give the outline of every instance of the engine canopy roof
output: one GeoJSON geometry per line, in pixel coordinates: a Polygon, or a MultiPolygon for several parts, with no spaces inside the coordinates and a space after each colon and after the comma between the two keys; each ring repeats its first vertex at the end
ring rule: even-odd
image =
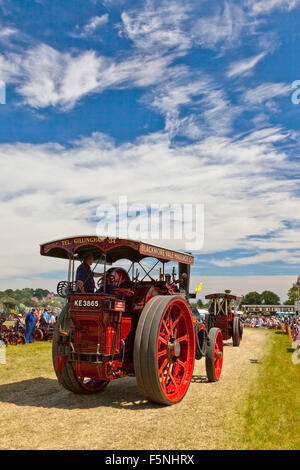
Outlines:
{"type": "Polygon", "coordinates": [[[53,241],[40,245],[40,255],[68,259],[73,258],[80,259],[84,253],[91,252],[95,259],[99,259],[105,255],[108,263],[112,263],[124,258],[134,262],[138,262],[144,258],[149,257],[155,258],[163,262],[173,261],[184,264],[191,265],[194,263],[194,258],[191,254],[160,247],[139,241],[125,239],[105,237],[89,236],[83,236],[71,237],[53,241]]]}

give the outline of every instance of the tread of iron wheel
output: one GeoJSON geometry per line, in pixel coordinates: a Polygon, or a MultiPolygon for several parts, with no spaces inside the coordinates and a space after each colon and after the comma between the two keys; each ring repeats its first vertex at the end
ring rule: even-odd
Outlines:
{"type": "Polygon", "coordinates": [[[63,322],[64,322],[68,307],[66,305],[62,311],[55,326],[54,335],[53,333],[52,352],[53,366],[57,377],[62,386],[68,390],[72,392],[78,393],[82,393],[82,389],[78,383],[75,377],[72,367],[67,363],[62,371],[56,371],[55,369],[54,358],[63,354],[62,347],[57,344],[59,337],[59,328],[63,322]]]}
{"type": "Polygon", "coordinates": [[[143,310],[139,319],[136,331],[134,345],[134,364],[135,374],[139,389],[146,397],[147,389],[144,382],[144,378],[142,373],[141,360],[141,353],[140,355],[142,336],[145,329],[145,324],[152,322],[152,315],[149,315],[150,310],[154,308],[154,307],[159,301],[158,297],[162,296],[155,296],[147,303],[143,310]]]}
{"type": "Polygon", "coordinates": [[[157,391],[153,382],[156,378],[153,374],[153,370],[151,362],[156,359],[155,351],[157,344],[157,339],[153,333],[158,320],[159,325],[161,321],[161,316],[171,299],[165,296],[161,297],[163,298],[157,300],[157,301],[148,314],[149,323],[145,322],[140,349],[141,370],[144,371],[144,375],[143,380],[145,384],[145,388],[146,392],[145,396],[152,401],[160,400],[160,396],[157,391]]]}
{"type": "Polygon", "coordinates": [[[236,337],[237,333],[239,336],[239,330],[240,326],[239,323],[239,319],[238,317],[234,317],[233,320],[233,332],[232,337],[233,345],[234,347],[238,347],[240,343],[240,335],[239,337],[239,341],[238,338],[236,337]]]}
{"type": "Polygon", "coordinates": [[[134,364],[136,377],[139,389],[146,398],[157,403],[169,405],[172,404],[162,393],[157,382],[156,368],[157,368],[156,360],[157,330],[161,322],[162,314],[170,302],[176,300],[184,300],[179,296],[154,296],[146,305],[143,310],[137,326],[134,349],[134,364]]]}
{"type": "Polygon", "coordinates": [[[208,339],[209,339],[205,361],[207,377],[210,382],[214,382],[217,381],[216,376],[215,378],[214,356],[215,341],[217,333],[222,330],[218,329],[220,328],[212,327],[214,328],[211,328],[208,334],[208,339]]]}

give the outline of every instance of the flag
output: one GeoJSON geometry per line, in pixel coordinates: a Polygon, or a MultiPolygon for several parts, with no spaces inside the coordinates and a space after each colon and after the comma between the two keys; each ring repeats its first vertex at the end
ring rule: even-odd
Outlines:
{"type": "Polygon", "coordinates": [[[201,291],[202,290],[203,280],[202,278],[201,282],[197,287],[194,292],[196,293],[201,291]]]}

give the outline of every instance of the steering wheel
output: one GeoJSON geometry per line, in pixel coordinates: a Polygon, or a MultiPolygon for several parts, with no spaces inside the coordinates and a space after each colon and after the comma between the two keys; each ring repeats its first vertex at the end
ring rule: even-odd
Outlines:
{"type": "Polygon", "coordinates": [[[103,284],[103,282],[104,276],[102,273],[101,278],[100,276],[96,283],[99,290],[102,286],[103,284]]]}

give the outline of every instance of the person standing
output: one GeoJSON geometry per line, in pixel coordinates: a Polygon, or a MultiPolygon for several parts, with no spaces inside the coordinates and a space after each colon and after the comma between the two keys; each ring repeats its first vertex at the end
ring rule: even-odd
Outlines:
{"type": "Polygon", "coordinates": [[[21,314],[18,314],[15,321],[14,325],[14,329],[15,333],[19,333],[20,330],[24,331],[24,326],[23,319],[21,314]]]}
{"type": "Polygon", "coordinates": [[[56,321],[56,320],[55,316],[53,312],[51,312],[49,323],[49,325],[53,327],[55,325],[56,321]]]}
{"type": "Polygon", "coordinates": [[[78,267],[76,273],[76,280],[78,287],[78,291],[82,293],[93,293],[95,289],[94,277],[102,277],[103,275],[99,273],[92,272],[91,266],[94,262],[94,258],[92,253],[85,253],[83,256],[82,263],[78,267]]]}
{"type": "Polygon", "coordinates": [[[43,329],[44,328],[48,329],[49,326],[50,316],[48,313],[47,308],[45,308],[43,313],[42,314],[40,318],[40,325],[43,329]]]}
{"type": "Polygon", "coordinates": [[[25,329],[25,333],[26,343],[33,343],[34,339],[35,328],[37,320],[36,319],[35,308],[31,308],[33,309],[26,315],[25,322],[26,327],[25,329]]]}

